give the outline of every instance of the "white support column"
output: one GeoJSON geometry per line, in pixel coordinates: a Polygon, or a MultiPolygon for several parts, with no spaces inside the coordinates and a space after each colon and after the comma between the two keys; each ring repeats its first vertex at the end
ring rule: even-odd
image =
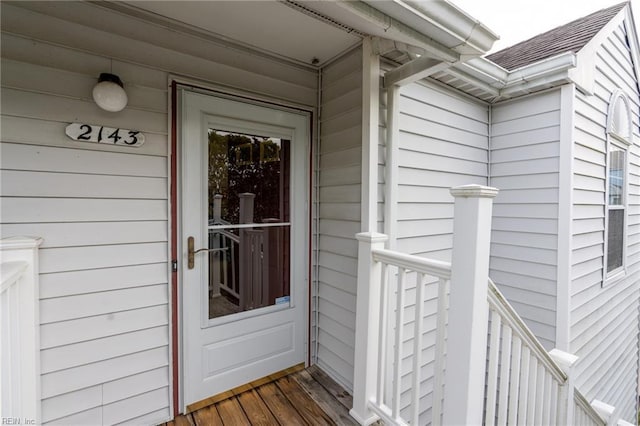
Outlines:
{"type": "Polygon", "coordinates": [[[387,126],[385,170],[384,231],[389,237],[387,244],[387,248],[391,250],[395,250],[397,237],[397,200],[398,176],[399,168],[398,164],[399,148],[399,120],[400,86],[394,85],[387,88],[387,126]]]}
{"type": "Polygon", "coordinates": [[[378,233],[360,233],[355,236],[359,240],[358,253],[357,298],[356,314],[354,379],[353,394],[353,407],[350,411],[350,415],[362,425],[369,425],[379,418],[369,408],[369,401],[375,397],[377,385],[376,381],[378,364],[378,345],[380,321],[379,317],[381,277],[382,268],[380,262],[373,262],[372,251],[378,249],[383,249],[388,236],[378,233]]]}
{"type": "Polygon", "coordinates": [[[0,416],[4,419],[18,418],[32,420],[39,425],[41,421],[40,356],[38,249],[43,240],[35,237],[13,237],[0,240],[0,412],[0,416]]]}
{"type": "Polygon", "coordinates": [[[365,37],[363,41],[362,96],[362,147],[361,198],[361,231],[366,232],[377,232],[378,162],[379,118],[380,62],[379,57],[374,51],[371,37],[365,37]]]}
{"type": "Polygon", "coordinates": [[[478,425],[482,423],[483,411],[488,318],[488,305],[487,298],[492,206],[493,199],[498,193],[498,189],[477,185],[467,185],[451,189],[451,193],[455,198],[452,267],[450,285],[448,336],[444,395],[443,425],[478,425]]]}
{"type": "Polygon", "coordinates": [[[574,367],[578,359],[575,355],[564,352],[558,349],[552,349],[549,353],[552,359],[560,366],[567,377],[566,382],[560,386],[560,394],[558,398],[557,418],[558,424],[570,425],[574,424],[574,409],[575,405],[574,400],[574,367]]]}

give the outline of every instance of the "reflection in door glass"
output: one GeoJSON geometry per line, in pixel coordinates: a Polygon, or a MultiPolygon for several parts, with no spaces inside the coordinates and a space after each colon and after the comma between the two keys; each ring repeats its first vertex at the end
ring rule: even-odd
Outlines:
{"type": "Polygon", "coordinates": [[[228,132],[220,130],[208,129],[208,156],[209,278],[209,319],[276,304],[289,304],[290,288],[290,242],[289,207],[290,141],[282,139],[228,132]]]}

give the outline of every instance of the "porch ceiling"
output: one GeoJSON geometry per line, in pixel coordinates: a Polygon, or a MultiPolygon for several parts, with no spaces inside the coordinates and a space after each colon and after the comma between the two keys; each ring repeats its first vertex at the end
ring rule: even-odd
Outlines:
{"type": "Polygon", "coordinates": [[[361,37],[344,29],[300,12],[284,2],[274,1],[126,1],[131,6],[201,29],[222,39],[227,39],[234,42],[300,63],[320,66],[360,42],[361,37]]]}

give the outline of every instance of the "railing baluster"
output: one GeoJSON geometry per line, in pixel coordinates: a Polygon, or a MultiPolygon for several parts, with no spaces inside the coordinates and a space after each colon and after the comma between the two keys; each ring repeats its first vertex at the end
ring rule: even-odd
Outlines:
{"type": "Polygon", "coordinates": [[[421,354],[422,350],[423,317],[424,307],[424,297],[425,275],[421,273],[416,273],[416,290],[414,334],[413,367],[413,388],[412,393],[413,425],[419,425],[420,403],[420,391],[422,358],[421,354]]]}
{"type": "Polygon", "coordinates": [[[502,343],[500,363],[500,383],[499,390],[498,413],[498,420],[497,425],[506,426],[507,422],[507,408],[509,384],[509,377],[511,356],[512,338],[512,328],[507,324],[502,324],[502,343]]]}
{"type": "Polygon", "coordinates": [[[544,365],[538,361],[537,366],[536,395],[535,398],[535,421],[540,424],[544,424],[543,409],[544,405],[543,400],[544,400],[545,382],[545,372],[544,365]]]}
{"type": "Polygon", "coordinates": [[[535,424],[536,421],[539,420],[535,415],[537,388],[537,373],[538,363],[536,358],[534,354],[529,355],[530,360],[529,369],[529,392],[528,390],[529,399],[527,409],[527,419],[530,424],[535,424]]]}
{"type": "Polygon", "coordinates": [[[440,277],[438,283],[438,287],[436,335],[436,340],[434,362],[434,385],[432,395],[432,425],[437,426],[441,424],[444,372],[446,328],[448,313],[448,301],[447,288],[450,281],[440,277]]]}
{"type": "Polygon", "coordinates": [[[520,386],[520,392],[518,406],[518,425],[527,425],[530,419],[528,415],[528,410],[530,367],[530,349],[525,345],[523,345],[521,355],[520,386]]]}
{"type": "Polygon", "coordinates": [[[518,415],[518,407],[520,384],[520,380],[521,352],[522,347],[520,338],[517,335],[512,338],[511,363],[511,372],[509,394],[508,425],[514,425],[517,423],[518,415]]]}
{"type": "Polygon", "coordinates": [[[401,399],[402,350],[402,332],[404,320],[404,300],[405,292],[406,268],[399,268],[397,292],[396,319],[395,352],[395,365],[393,378],[394,382],[393,389],[392,417],[395,419],[400,419],[401,399]]]}
{"type": "Polygon", "coordinates": [[[501,317],[495,310],[491,309],[490,311],[491,327],[489,345],[489,362],[487,379],[486,400],[486,408],[485,425],[495,425],[496,403],[498,375],[499,345],[501,323],[501,317]]]}
{"type": "Polygon", "coordinates": [[[553,396],[552,391],[552,378],[550,374],[545,371],[544,374],[544,390],[542,396],[543,400],[542,405],[542,418],[543,424],[550,424],[550,402],[553,396]]]}
{"type": "Polygon", "coordinates": [[[386,383],[387,361],[386,357],[387,351],[388,323],[388,307],[389,269],[389,265],[386,263],[382,263],[381,274],[380,305],[380,322],[378,348],[379,358],[377,387],[376,392],[376,403],[381,406],[384,402],[384,391],[386,383]]]}

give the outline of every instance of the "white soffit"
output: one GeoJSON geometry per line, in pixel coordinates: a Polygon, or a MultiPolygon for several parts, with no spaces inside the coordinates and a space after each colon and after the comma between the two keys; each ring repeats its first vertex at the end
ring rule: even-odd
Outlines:
{"type": "Polygon", "coordinates": [[[130,5],[201,29],[218,36],[299,62],[310,64],[315,57],[320,61],[316,65],[321,65],[360,42],[361,38],[355,34],[350,34],[345,30],[306,15],[282,3],[274,1],[128,1],[130,5]]]}

